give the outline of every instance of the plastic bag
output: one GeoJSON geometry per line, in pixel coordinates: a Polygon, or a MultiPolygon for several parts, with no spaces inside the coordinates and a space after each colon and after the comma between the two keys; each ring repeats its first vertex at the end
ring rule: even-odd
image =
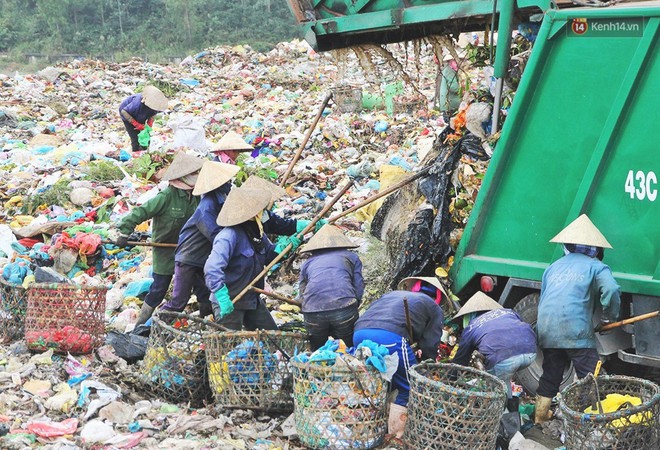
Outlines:
{"type": "Polygon", "coordinates": [[[509,443],[515,434],[520,431],[521,421],[520,413],[516,411],[517,412],[512,412],[504,413],[500,421],[496,444],[502,448],[508,448],[509,443]]]}
{"type": "Polygon", "coordinates": [[[148,125],[145,124],[144,128],[138,135],[138,141],[141,147],[148,147],[150,142],[150,135],[152,128],[148,125]]]}
{"type": "Polygon", "coordinates": [[[174,148],[184,147],[204,152],[208,150],[209,145],[205,137],[204,122],[187,113],[170,118],[167,124],[174,132],[173,144],[174,148]]]}
{"type": "MultiPolygon", "coordinates": [[[[144,358],[146,351],[148,340],[148,336],[143,336],[135,332],[131,333],[122,333],[114,331],[108,331],[106,338],[106,344],[111,345],[117,355],[125,360],[129,363],[133,363],[144,358]]],[[[139,327],[134,331],[140,332],[139,327]]]]}

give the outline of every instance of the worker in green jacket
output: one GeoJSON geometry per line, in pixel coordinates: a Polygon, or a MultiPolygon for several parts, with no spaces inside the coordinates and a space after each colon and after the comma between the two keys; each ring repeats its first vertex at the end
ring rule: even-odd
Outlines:
{"type": "MultiPolygon", "coordinates": [[[[128,237],[139,224],[152,218],[152,242],[177,244],[180,230],[196,209],[199,201],[192,193],[204,160],[197,157],[179,151],[163,177],[163,181],[169,181],[169,185],[154,197],[143,204],[135,208],[123,218],[117,227],[120,234],[115,243],[122,248],[127,245],[128,237]]],[[[175,248],[153,247],[153,282],[138,316],[136,326],[145,323],[151,316],[156,307],[162,302],[170,285],[174,272],[174,260],[175,248]]]]}
{"type": "Polygon", "coordinates": [[[451,117],[459,108],[461,101],[460,91],[461,89],[458,71],[458,64],[454,57],[449,53],[443,58],[442,71],[438,73],[436,90],[437,94],[436,100],[439,110],[448,117],[451,117]]]}

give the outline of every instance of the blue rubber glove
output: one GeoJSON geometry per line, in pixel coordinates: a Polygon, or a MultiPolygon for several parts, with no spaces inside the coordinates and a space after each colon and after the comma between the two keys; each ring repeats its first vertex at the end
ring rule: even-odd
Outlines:
{"type": "Polygon", "coordinates": [[[311,221],[307,220],[297,220],[296,223],[296,233],[300,233],[301,232],[308,226],[311,221]]]}
{"type": "Polygon", "coordinates": [[[313,231],[318,232],[324,225],[328,224],[328,221],[326,219],[321,219],[317,221],[315,225],[315,230],[313,231]]]}
{"type": "Polygon", "coordinates": [[[277,241],[275,248],[275,252],[279,254],[283,252],[286,247],[290,244],[294,245],[289,253],[291,253],[297,249],[301,245],[302,241],[295,235],[292,236],[280,236],[277,241]]]}
{"type": "Polygon", "coordinates": [[[214,316],[216,316],[216,320],[220,320],[228,315],[234,311],[234,306],[230,298],[228,289],[225,284],[221,289],[217,291],[213,294],[215,298],[217,303],[212,305],[214,312],[214,316]],[[218,308],[216,310],[216,304],[218,308]]]}
{"type": "MultiPolygon", "coordinates": [[[[296,233],[300,233],[301,232],[312,222],[308,220],[297,220],[296,229],[296,233]]],[[[314,232],[318,232],[321,227],[322,227],[329,222],[325,219],[321,219],[317,221],[315,225],[314,232]]]]}

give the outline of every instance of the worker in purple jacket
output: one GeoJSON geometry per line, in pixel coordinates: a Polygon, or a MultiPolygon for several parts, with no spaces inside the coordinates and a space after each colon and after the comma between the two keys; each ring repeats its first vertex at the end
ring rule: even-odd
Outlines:
{"type": "MultiPolygon", "coordinates": [[[[249,291],[234,305],[232,299],[242,291],[277,255],[275,247],[264,232],[264,223],[270,219],[266,210],[272,198],[271,191],[241,187],[231,190],[217,219],[217,224],[223,227],[214,239],[212,251],[206,262],[204,269],[206,284],[212,294],[211,301],[215,319],[225,327],[235,330],[241,330],[243,326],[248,330],[262,329],[273,330],[278,327],[257,292],[249,291]]],[[[254,287],[264,288],[263,278],[254,287]]],[[[294,236],[295,244],[300,245],[300,241],[294,236]]]]}
{"type": "Polygon", "coordinates": [[[321,347],[331,336],[336,339],[342,339],[348,347],[353,347],[353,327],[359,316],[358,310],[364,290],[364,284],[362,274],[362,264],[359,257],[348,249],[358,247],[335,226],[325,225],[301,248],[301,252],[310,252],[311,256],[303,263],[300,272],[300,294],[305,325],[309,335],[311,350],[314,351],[321,347]]]}
{"type": "Polygon", "coordinates": [[[452,320],[462,321],[463,330],[459,343],[458,350],[453,360],[456,364],[466,365],[470,363],[472,353],[476,349],[485,359],[486,371],[506,382],[508,398],[512,397],[511,382],[516,372],[527,367],[533,363],[536,357],[537,341],[534,331],[531,326],[523,321],[513,310],[504,308],[497,302],[482,292],[476,292],[457,313],[452,320]]]}
{"type": "Polygon", "coordinates": [[[413,346],[421,350],[421,359],[436,359],[438,347],[441,341],[444,323],[444,314],[439,304],[443,297],[443,287],[435,277],[413,277],[402,280],[399,289],[406,287],[411,290],[396,290],[385,294],[373,303],[356,322],[353,341],[356,346],[367,339],[387,347],[390,354],[396,353],[400,361],[391,381],[391,388],[398,391],[397,398],[389,405],[388,433],[394,435],[398,438],[402,437],[407,415],[407,407],[410,389],[408,375],[408,370],[418,362],[413,346]]]}
{"type": "Polygon", "coordinates": [[[156,114],[167,109],[168,105],[168,99],[159,89],[153,86],[146,86],[141,93],[132,95],[123,100],[119,108],[119,113],[131,141],[132,152],[139,151],[145,149],[139,145],[138,134],[145,129],[145,124],[151,127],[153,124],[153,119],[156,114]]]}

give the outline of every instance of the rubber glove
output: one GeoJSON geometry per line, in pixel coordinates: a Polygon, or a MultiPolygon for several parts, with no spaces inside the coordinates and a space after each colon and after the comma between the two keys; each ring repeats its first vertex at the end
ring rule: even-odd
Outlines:
{"type": "Polygon", "coordinates": [[[296,223],[296,233],[300,233],[301,232],[308,226],[311,221],[307,220],[297,220],[296,223]]]}
{"type": "MultiPolygon", "coordinates": [[[[300,233],[301,232],[312,222],[308,220],[297,220],[296,229],[296,233],[300,233]]],[[[317,221],[315,225],[314,232],[318,232],[321,227],[328,223],[328,221],[324,219],[321,219],[317,221]]]]}
{"type": "Polygon", "coordinates": [[[275,252],[279,254],[283,252],[286,247],[290,244],[294,245],[289,253],[294,251],[301,245],[302,241],[295,235],[292,236],[280,236],[275,247],[275,252]]]}
{"type": "Polygon", "coordinates": [[[219,320],[225,317],[234,311],[234,306],[230,298],[228,289],[225,284],[222,288],[214,293],[215,298],[219,307],[219,312],[213,307],[215,315],[219,315],[215,320],[219,320]]]}
{"type": "Polygon", "coordinates": [[[145,126],[145,125],[140,123],[135,120],[132,120],[131,123],[134,127],[136,130],[140,131],[144,130],[145,126]]]}
{"type": "Polygon", "coordinates": [[[324,225],[328,224],[328,221],[325,219],[321,219],[316,223],[315,228],[315,230],[313,231],[318,232],[324,225]]]}

